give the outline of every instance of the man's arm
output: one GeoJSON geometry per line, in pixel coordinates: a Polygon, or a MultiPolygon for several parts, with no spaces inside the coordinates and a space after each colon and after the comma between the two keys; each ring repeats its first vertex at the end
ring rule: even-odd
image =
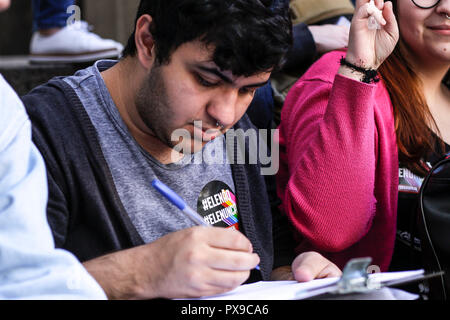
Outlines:
{"type": "Polygon", "coordinates": [[[84,266],[103,288],[110,299],[194,298],[225,293],[237,287],[246,281],[250,274],[250,270],[256,267],[259,262],[259,257],[253,253],[253,249],[249,240],[239,232],[221,228],[194,227],[167,235],[150,244],[121,251],[85,262],[84,266]]]}

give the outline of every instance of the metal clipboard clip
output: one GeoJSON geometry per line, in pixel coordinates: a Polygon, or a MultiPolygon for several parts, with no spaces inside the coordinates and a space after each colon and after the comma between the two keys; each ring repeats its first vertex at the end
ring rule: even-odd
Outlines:
{"type": "Polygon", "coordinates": [[[343,271],[343,275],[337,284],[337,289],[329,292],[335,294],[362,293],[380,289],[384,287],[388,287],[410,283],[442,276],[444,275],[444,271],[427,274],[426,275],[423,269],[421,274],[413,275],[399,279],[381,281],[375,277],[370,277],[367,271],[372,259],[370,258],[360,258],[356,259],[353,259],[348,262],[343,271]]]}
{"type": "Polygon", "coordinates": [[[333,282],[327,282],[322,285],[316,286],[299,291],[296,295],[296,299],[305,299],[314,298],[323,295],[342,295],[356,293],[365,293],[387,287],[409,283],[436,277],[439,276],[443,276],[443,272],[434,273],[426,275],[424,274],[424,270],[413,271],[413,274],[404,275],[402,278],[385,279],[380,278],[367,272],[368,268],[373,258],[367,257],[365,258],[357,258],[349,261],[344,268],[342,277],[333,282]]]}
{"type": "Polygon", "coordinates": [[[334,282],[299,291],[296,295],[296,299],[306,299],[326,294],[337,294],[360,293],[367,292],[379,288],[379,284],[373,283],[369,278],[367,271],[367,269],[373,259],[369,257],[367,258],[357,258],[349,261],[344,268],[342,276],[334,282]]]}
{"type": "Polygon", "coordinates": [[[370,279],[367,270],[369,266],[372,261],[372,258],[369,257],[365,258],[361,258],[353,259],[348,262],[344,268],[343,273],[340,279],[337,284],[337,289],[329,293],[345,294],[352,293],[361,293],[370,291],[381,288],[380,282],[370,279]]]}

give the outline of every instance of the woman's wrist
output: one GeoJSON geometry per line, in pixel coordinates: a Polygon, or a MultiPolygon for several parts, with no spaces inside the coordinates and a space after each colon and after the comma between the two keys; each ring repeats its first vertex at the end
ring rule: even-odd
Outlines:
{"type": "Polygon", "coordinates": [[[380,80],[376,69],[367,68],[362,65],[357,65],[353,63],[348,61],[347,58],[342,57],[340,61],[341,66],[338,73],[349,78],[366,83],[376,83],[380,80]]]}
{"type": "Polygon", "coordinates": [[[341,66],[338,72],[338,74],[354,80],[359,81],[361,82],[364,76],[362,73],[355,71],[347,67],[343,66],[341,66]]]}

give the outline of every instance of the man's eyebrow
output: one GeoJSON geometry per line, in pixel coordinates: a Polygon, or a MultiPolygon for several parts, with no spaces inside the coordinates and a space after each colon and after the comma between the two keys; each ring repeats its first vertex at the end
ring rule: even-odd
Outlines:
{"type": "Polygon", "coordinates": [[[259,83],[248,85],[244,87],[248,88],[257,88],[262,87],[268,84],[270,80],[267,80],[267,81],[259,83]]]}
{"type": "MultiPolygon", "coordinates": [[[[234,84],[233,80],[228,77],[218,70],[219,69],[214,68],[210,68],[203,66],[198,66],[198,69],[208,73],[214,74],[225,82],[229,84],[234,84]]],[[[247,85],[244,87],[248,88],[256,88],[264,86],[269,83],[269,80],[263,82],[247,85]]]]}

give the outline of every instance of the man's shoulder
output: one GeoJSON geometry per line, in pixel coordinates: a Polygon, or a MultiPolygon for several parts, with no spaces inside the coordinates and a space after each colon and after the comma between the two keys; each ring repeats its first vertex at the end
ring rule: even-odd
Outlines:
{"type": "Polygon", "coordinates": [[[57,104],[67,100],[66,94],[68,86],[64,84],[63,77],[55,77],[46,83],[38,86],[31,90],[30,92],[23,96],[21,98],[24,103],[26,110],[41,107],[43,108],[57,105],[57,104]]]}
{"type": "Polygon", "coordinates": [[[34,89],[29,93],[21,98],[23,102],[33,127],[33,140],[43,154],[43,149],[49,148],[54,152],[66,150],[70,144],[72,149],[81,148],[85,142],[83,138],[83,134],[86,130],[86,117],[81,103],[75,91],[61,78],[55,78],[46,83],[34,89]]]}
{"type": "Polygon", "coordinates": [[[96,86],[90,81],[95,81],[95,69],[97,64],[78,71],[73,75],[61,77],[55,77],[46,83],[35,88],[22,98],[28,113],[33,120],[33,116],[44,117],[56,117],[60,118],[65,115],[80,112],[81,109],[76,107],[82,107],[83,102],[80,101],[79,94],[80,90],[83,92],[95,90],[96,86]]]}
{"type": "Polygon", "coordinates": [[[79,103],[75,91],[64,81],[65,77],[57,77],[52,79],[48,82],[35,88],[25,95],[21,97],[22,101],[29,116],[33,123],[37,121],[47,120],[47,119],[60,122],[73,119],[74,111],[73,106],[79,103]]]}

